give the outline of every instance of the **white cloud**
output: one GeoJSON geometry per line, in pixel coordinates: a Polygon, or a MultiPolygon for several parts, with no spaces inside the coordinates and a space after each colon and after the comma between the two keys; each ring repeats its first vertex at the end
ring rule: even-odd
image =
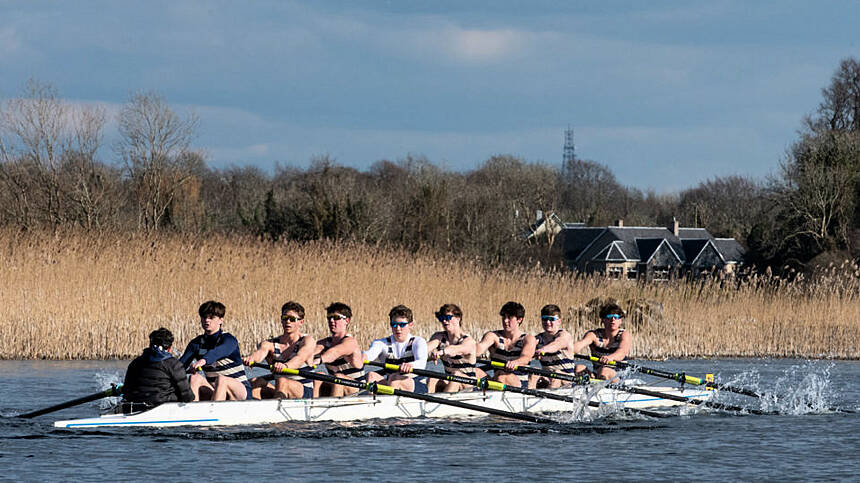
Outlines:
{"type": "Polygon", "coordinates": [[[8,59],[19,53],[22,49],[22,43],[19,35],[16,29],[12,27],[0,27],[0,59],[8,59]]]}

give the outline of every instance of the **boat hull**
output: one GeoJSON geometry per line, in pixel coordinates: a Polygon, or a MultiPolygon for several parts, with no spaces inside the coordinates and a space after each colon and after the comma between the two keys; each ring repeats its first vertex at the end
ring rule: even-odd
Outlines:
{"type": "MultiPolygon", "coordinates": [[[[439,418],[487,416],[483,413],[463,408],[399,396],[385,396],[361,395],[342,398],[288,399],[178,403],[166,403],[146,411],[128,414],[105,414],[97,418],[57,421],[53,425],[61,428],[116,427],[221,426],[260,425],[290,422],[347,421],[399,418],[439,418]]],[[[549,392],[577,398],[578,402],[569,402],[508,392],[469,392],[434,395],[443,398],[511,412],[540,413],[612,410],[616,408],[647,409],[684,405],[682,402],[607,389],[577,387],[557,389],[549,392]],[[587,400],[598,402],[601,406],[596,408],[587,405],[587,400]]],[[[674,387],[649,387],[649,390],[690,399],[709,399],[713,392],[705,390],[682,390],[674,387]]]]}

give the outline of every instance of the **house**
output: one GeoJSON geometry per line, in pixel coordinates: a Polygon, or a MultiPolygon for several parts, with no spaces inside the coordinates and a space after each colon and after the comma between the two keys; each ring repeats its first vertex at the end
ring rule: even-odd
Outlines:
{"type": "Polygon", "coordinates": [[[620,219],[615,226],[599,227],[589,227],[579,224],[563,224],[559,236],[565,262],[574,270],[586,273],[601,272],[610,278],[621,279],[667,280],[686,275],[698,276],[719,271],[731,274],[742,261],[745,252],[742,246],[733,238],[714,238],[705,228],[681,228],[675,220],[671,228],[657,227],[625,227],[620,219]]]}

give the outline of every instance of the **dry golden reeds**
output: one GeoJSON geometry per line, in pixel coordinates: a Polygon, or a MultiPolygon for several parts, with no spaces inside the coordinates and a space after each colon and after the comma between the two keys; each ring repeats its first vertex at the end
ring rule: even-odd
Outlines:
{"type": "Polygon", "coordinates": [[[279,308],[287,300],[297,300],[307,308],[306,333],[325,336],[324,306],[342,300],[353,308],[352,332],[366,348],[371,339],[388,334],[387,313],[392,306],[403,302],[415,311],[415,333],[426,337],[439,328],[432,314],[443,303],[456,303],[464,309],[464,325],[474,336],[499,327],[498,308],[509,299],[521,302],[527,309],[525,330],[539,332],[539,309],[552,302],[567,310],[566,327],[576,335],[599,325],[588,302],[596,297],[610,297],[648,312],[639,319],[628,318],[635,337],[634,350],[636,357],[750,356],[860,358],[860,285],[856,266],[837,267],[817,281],[789,282],[773,277],[752,277],[741,283],[717,280],[645,284],[532,270],[489,270],[457,258],[342,243],[263,242],[253,238],[208,235],[203,237],[157,235],[23,234],[0,232],[0,247],[3,318],[0,324],[0,359],[84,359],[127,358],[137,355],[147,343],[147,333],[163,325],[174,332],[178,351],[200,331],[196,310],[200,303],[213,298],[227,305],[226,329],[237,337],[244,353],[250,352],[260,340],[280,333],[279,308]]]}

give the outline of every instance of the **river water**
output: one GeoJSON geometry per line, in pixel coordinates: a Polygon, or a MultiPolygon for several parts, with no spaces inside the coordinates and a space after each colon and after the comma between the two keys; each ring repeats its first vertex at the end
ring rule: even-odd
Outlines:
{"type": "Polygon", "coordinates": [[[777,393],[779,400],[761,405],[757,399],[721,392],[717,400],[758,409],[776,410],[780,414],[763,416],[694,409],[668,419],[614,415],[591,421],[572,421],[560,414],[558,424],[532,424],[493,418],[452,421],[428,420],[393,420],[345,424],[323,423],[216,429],[182,428],[147,429],[141,428],[70,430],[52,428],[53,420],[95,416],[99,409],[98,401],[25,421],[14,415],[103,390],[112,382],[121,382],[127,361],[48,362],[42,361],[0,361],[0,480],[18,481],[175,480],[197,479],[213,481],[260,480],[346,481],[351,480],[417,481],[465,481],[570,480],[672,481],[691,480],[839,481],[860,479],[860,413],[836,412],[823,408],[860,409],[860,361],[743,360],[690,360],[647,363],[652,367],[698,375],[713,371],[721,382],[777,393]]]}

